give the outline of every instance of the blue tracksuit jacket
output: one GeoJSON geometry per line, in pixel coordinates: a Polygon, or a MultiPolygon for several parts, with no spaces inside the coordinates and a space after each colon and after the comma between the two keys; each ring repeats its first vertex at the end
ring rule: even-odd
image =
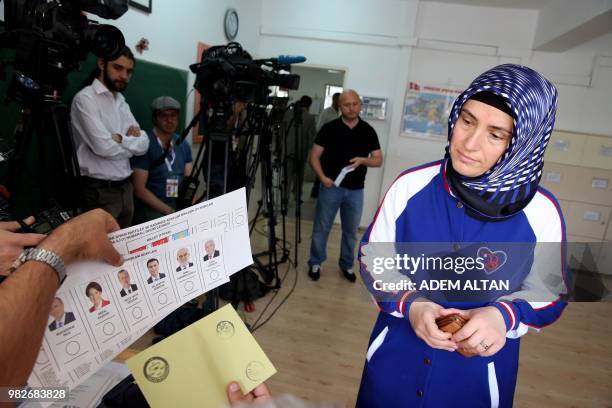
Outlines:
{"type": "MultiPolygon", "coordinates": [[[[404,171],[392,184],[362,240],[359,253],[361,272],[364,282],[373,295],[380,311],[369,344],[357,405],[364,408],[421,407],[441,408],[448,407],[511,407],[517,378],[520,337],[530,327],[537,330],[557,320],[566,305],[563,295],[567,293],[565,254],[565,226],[559,205],[550,193],[540,188],[532,200],[522,211],[503,221],[490,222],[468,215],[465,208],[451,193],[445,179],[444,160],[404,171]],[[508,280],[509,289],[480,292],[474,298],[464,292],[443,294],[433,291],[406,290],[381,294],[373,290],[372,282],[377,278],[364,258],[367,247],[386,242],[396,243],[454,243],[454,251],[460,243],[478,243],[477,248],[466,244],[465,251],[503,253],[503,261],[479,271],[458,275],[453,271],[437,277],[468,279],[485,277],[508,280]],[[488,305],[496,307],[504,316],[507,332],[505,346],[493,356],[465,358],[458,353],[431,348],[415,335],[408,319],[410,304],[417,297],[426,296],[444,307],[474,308],[488,305]],[[520,251],[508,244],[502,251],[503,243],[521,243],[520,251]],[[533,245],[532,253],[525,249],[533,245]]],[[[433,272],[408,275],[417,286],[421,281],[432,278],[433,272]]]]}

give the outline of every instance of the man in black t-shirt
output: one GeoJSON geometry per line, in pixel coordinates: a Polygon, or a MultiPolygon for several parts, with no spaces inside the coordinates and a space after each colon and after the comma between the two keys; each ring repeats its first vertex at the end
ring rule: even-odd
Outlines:
{"type": "Polygon", "coordinates": [[[356,280],[352,267],[354,260],[354,251],[357,240],[356,233],[360,221],[363,205],[363,190],[367,167],[381,167],[383,159],[375,129],[359,118],[361,107],[359,95],[353,90],[347,90],[340,95],[340,103],[341,117],[327,123],[320,129],[311,151],[310,163],[321,183],[321,187],[317,202],[312,236],[308,275],[314,281],[319,280],[321,264],[326,258],[326,248],[328,237],[336,214],[340,208],[342,234],[341,251],[339,265],[345,278],[351,282],[356,280]]]}

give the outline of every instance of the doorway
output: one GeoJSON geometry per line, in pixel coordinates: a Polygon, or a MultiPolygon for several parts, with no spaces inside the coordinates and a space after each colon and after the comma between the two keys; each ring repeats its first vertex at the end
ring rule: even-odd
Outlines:
{"type": "MultiPolygon", "coordinates": [[[[296,65],[292,67],[292,73],[300,76],[300,85],[298,90],[289,90],[288,94],[290,103],[298,101],[304,94],[312,98],[312,104],[308,113],[313,116],[315,125],[315,131],[318,131],[319,117],[322,111],[331,106],[332,95],[336,92],[342,92],[344,84],[345,74],[344,70],[296,65]]],[[[312,196],[313,188],[316,177],[309,164],[306,164],[304,170],[304,182],[302,186],[302,197],[301,218],[304,220],[313,220],[315,211],[316,199],[312,196]]],[[[294,212],[290,207],[290,215],[293,216],[294,212]]],[[[295,203],[291,203],[293,208],[295,203]]]]}

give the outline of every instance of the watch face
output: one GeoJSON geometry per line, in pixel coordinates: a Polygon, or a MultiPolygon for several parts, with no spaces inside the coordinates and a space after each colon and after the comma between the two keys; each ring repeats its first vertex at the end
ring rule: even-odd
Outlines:
{"type": "Polygon", "coordinates": [[[237,35],[239,27],[239,21],[237,11],[234,9],[228,9],[225,15],[224,22],[225,36],[230,40],[234,40],[237,35]]]}

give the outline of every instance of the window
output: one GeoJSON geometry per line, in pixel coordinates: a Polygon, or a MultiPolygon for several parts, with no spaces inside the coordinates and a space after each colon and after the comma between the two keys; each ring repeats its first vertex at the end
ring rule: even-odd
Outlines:
{"type": "Polygon", "coordinates": [[[323,109],[325,109],[331,106],[332,104],[332,98],[333,94],[338,93],[336,92],[340,93],[343,91],[343,87],[335,85],[326,85],[325,88],[325,99],[323,109]]]}
{"type": "Polygon", "coordinates": [[[269,88],[272,92],[271,91],[270,96],[281,97],[288,97],[288,93],[287,89],[283,88],[281,88],[278,86],[270,86],[269,88]]]}

